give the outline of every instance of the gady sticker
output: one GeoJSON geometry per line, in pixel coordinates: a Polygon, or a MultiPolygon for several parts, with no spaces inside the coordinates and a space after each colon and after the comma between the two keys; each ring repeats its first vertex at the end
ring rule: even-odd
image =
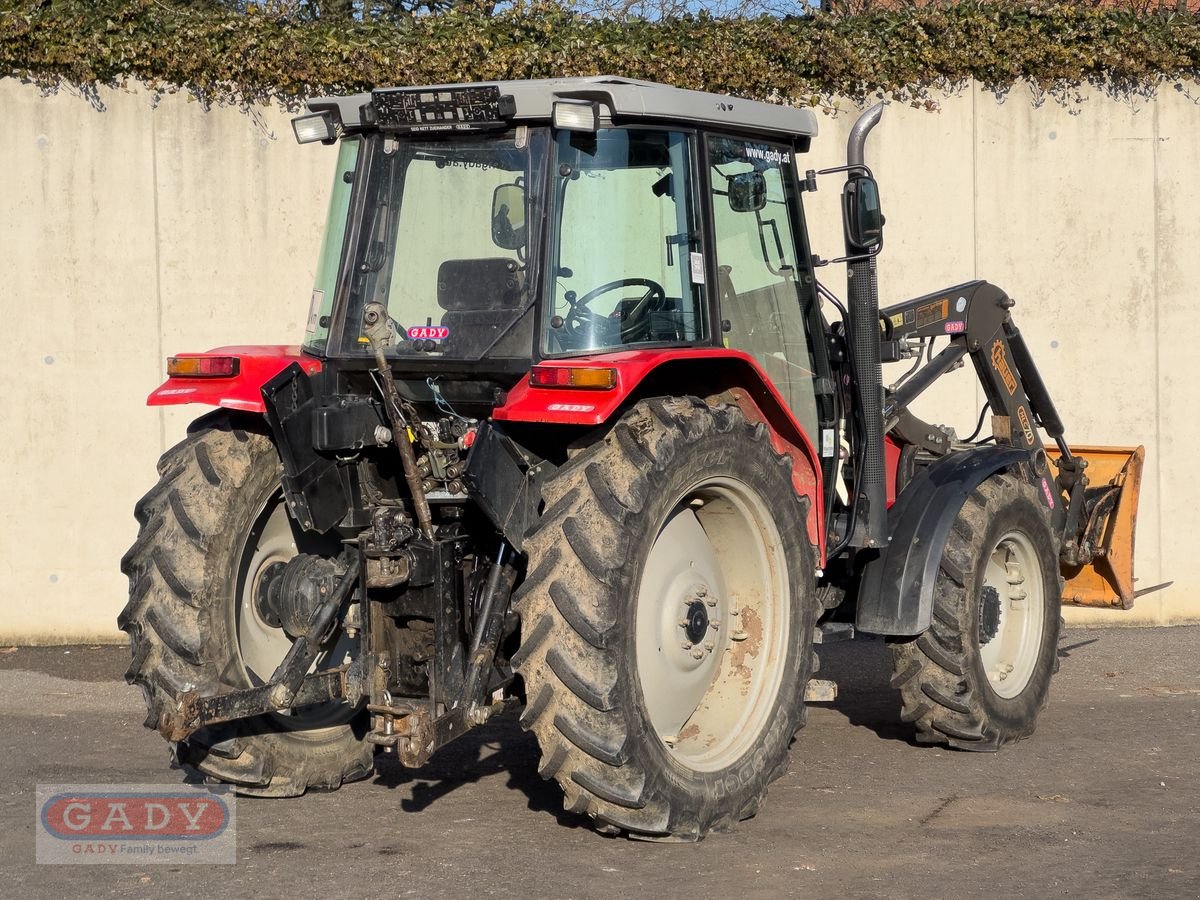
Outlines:
{"type": "Polygon", "coordinates": [[[407,335],[410,340],[443,340],[449,337],[450,329],[446,326],[433,326],[414,326],[407,329],[407,335]]]}
{"type": "Polygon", "coordinates": [[[1046,478],[1044,476],[1041,480],[1041,484],[1045,498],[1050,508],[1054,509],[1055,503],[1054,505],[1053,495],[1046,478]]]}

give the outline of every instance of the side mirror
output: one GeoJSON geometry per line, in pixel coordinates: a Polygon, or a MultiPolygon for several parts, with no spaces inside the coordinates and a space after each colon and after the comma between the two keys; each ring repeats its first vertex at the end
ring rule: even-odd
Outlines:
{"type": "Polygon", "coordinates": [[[732,210],[736,212],[749,212],[762,210],[766,204],[766,182],[761,172],[755,171],[751,171],[732,175],[727,177],[727,189],[729,204],[732,210]]]}
{"type": "Polygon", "coordinates": [[[881,246],[884,220],[881,210],[877,183],[873,177],[863,175],[848,179],[843,194],[843,209],[846,235],[848,243],[853,247],[862,251],[874,251],[881,246]]]}
{"type": "Polygon", "coordinates": [[[526,246],[526,199],[524,187],[518,184],[504,184],[497,187],[493,194],[491,218],[491,236],[495,245],[506,250],[520,250],[526,246]]]}

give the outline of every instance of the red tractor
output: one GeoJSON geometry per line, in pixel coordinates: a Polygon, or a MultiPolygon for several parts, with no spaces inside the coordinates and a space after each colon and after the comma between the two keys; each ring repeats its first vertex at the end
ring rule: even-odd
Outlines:
{"type": "Polygon", "coordinates": [[[330,211],[303,345],[229,348],[175,356],[149,403],[214,405],[159,462],[160,482],[135,508],[142,531],[123,561],[132,595],[118,622],[131,638],[130,673],[179,764],[256,796],[291,796],[368,776],[378,751],[418,767],[444,744],[511,706],[542,747],[541,774],[560,783],[568,809],[589,815],[601,830],[688,841],[752,815],[785,764],[809,696],[829,695],[832,684],[811,682],[815,642],[865,632],[889,636],[905,719],[920,740],[991,751],[1031,734],[1054,672],[1065,576],[1068,602],[1127,607],[1132,601],[1132,541],[1142,449],[1074,451],[1000,288],[970,281],[880,310],[874,273],[884,222],[863,145],[882,108],[867,110],[852,129],[846,166],[815,174],[797,165],[817,132],[813,112],[608,77],[394,89],[317,100],[293,124],[299,141],[339,145],[330,211]],[[992,433],[967,437],[915,418],[909,406],[931,383],[969,358],[986,392],[992,433]],[[818,282],[801,201],[822,174],[842,177],[847,303],[818,282]],[[881,364],[912,359],[909,375],[885,390],[881,364]]]}

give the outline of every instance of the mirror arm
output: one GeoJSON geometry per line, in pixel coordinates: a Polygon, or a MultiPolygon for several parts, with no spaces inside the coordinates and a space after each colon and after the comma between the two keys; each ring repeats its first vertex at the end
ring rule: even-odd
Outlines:
{"type": "Polygon", "coordinates": [[[819,170],[814,174],[819,175],[823,175],[841,173],[848,173],[862,175],[869,177],[874,178],[872,170],[864,164],[852,164],[819,170]]]}
{"type": "Polygon", "coordinates": [[[862,254],[848,255],[828,260],[822,260],[819,265],[866,261],[878,255],[882,248],[882,238],[877,245],[871,250],[862,254]]]}

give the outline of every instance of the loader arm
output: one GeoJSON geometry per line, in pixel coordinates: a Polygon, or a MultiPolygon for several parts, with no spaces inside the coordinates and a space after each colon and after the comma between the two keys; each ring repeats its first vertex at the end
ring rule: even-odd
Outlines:
{"type": "MultiPolygon", "coordinates": [[[[1002,290],[984,281],[973,281],[880,310],[885,325],[885,342],[895,349],[907,341],[948,336],[951,344],[890,397],[884,406],[885,426],[891,428],[905,409],[939,377],[957,366],[964,357],[970,355],[994,416],[993,425],[997,442],[1028,451],[1039,476],[1045,474],[1045,447],[1034,426],[1043,427],[1065,451],[1062,422],[1008,312],[1014,303],[1002,290]]],[[[1072,458],[1069,452],[1062,453],[1065,459],[1072,458]]]]}
{"type": "Polygon", "coordinates": [[[1021,333],[1010,315],[1014,303],[1003,290],[985,281],[971,281],[881,309],[883,359],[898,359],[903,348],[915,340],[949,336],[950,344],[887,398],[884,405],[885,429],[902,436],[913,432],[910,404],[935,381],[970,357],[992,413],[992,431],[997,448],[1023,451],[1018,469],[1041,492],[1060,540],[1060,563],[1067,582],[1063,602],[1092,606],[1129,608],[1133,602],[1133,551],[1137,504],[1144,453],[1142,448],[1088,448],[1072,451],[1065,438],[1065,427],[1021,333]],[[1056,446],[1048,453],[1038,429],[1050,436],[1056,446]]]}

